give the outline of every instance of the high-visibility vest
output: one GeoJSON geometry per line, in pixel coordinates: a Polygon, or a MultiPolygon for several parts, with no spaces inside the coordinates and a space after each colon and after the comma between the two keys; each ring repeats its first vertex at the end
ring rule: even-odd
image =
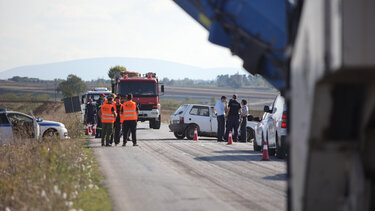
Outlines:
{"type": "Polygon", "coordinates": [[[122,103],[121,109],[122,111],[120,119],[121,123],[123,123],[123,121],[132,120],[137,120],[138,118],[136,103],[132,101],[128,101],[123,104],[122,103]]]}
{"type": "Polygon", "coordinates": [[[115,122],[115,118],[113,113],[112,112],[113,104],[110,104],[106,103],[101,106],[101,114],[102,112],[101,119],[102,123],[113,123],[115,122]]]}

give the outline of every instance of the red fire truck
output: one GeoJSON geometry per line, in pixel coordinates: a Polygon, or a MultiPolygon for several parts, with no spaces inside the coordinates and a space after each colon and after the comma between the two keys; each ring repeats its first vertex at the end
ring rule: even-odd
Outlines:
{"type": "Polygon", "coordinates": [[[149,127],[155,129],[159,129],[161,124],[161,108],[159,98],[160,92],[164,95],[164,85],[161,85],[159,92],[159,83],[155,73],[147,73],[142,76],[136,72],[124,72],[120,75],[118,73],[112,83],[112,91],[118,95],[123,96],[129,94],[133,94],[133,101],[136,102],[139,107],[140,111],[138,115],[138,121],[149,121],[149,127]]]}

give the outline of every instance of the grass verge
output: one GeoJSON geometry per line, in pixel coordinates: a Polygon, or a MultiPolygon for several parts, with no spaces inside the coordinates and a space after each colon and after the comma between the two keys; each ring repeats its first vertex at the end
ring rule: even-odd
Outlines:
{"type": "Polygon", "coordinates": [[[8,207],[11,210],[67,210],[71,208],[86,210],[112,210],[111,201],[106,189],[101,184],[102,177],[98,169],[98,165],[91,150],[85,147],[87,141],[82,139],[74,139],[76,140],[57,141],[31,142],[19,144],[13,144],[0,147],[0,210],[4,210],[8,207]]]}

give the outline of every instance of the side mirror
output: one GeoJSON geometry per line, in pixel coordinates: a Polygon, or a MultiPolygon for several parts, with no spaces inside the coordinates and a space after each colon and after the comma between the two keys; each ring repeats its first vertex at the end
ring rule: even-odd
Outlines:
{"type": "Polygon", "coordinates": [[[265,105],[264,108],[264,112],[270,113],[273,111],[271,111],[269,106],[267,105],[265,105]]]}
{"type": "Polygon", "coordinates": [[[37,121],[38,122],[42,122],[44,120],[41,118],[37,118],[36,122],[37,121]]]}
{"type": "Polygon", "coordinates": [[[161,92],[164,93],[164,85],[161,85],[161,92]]]}

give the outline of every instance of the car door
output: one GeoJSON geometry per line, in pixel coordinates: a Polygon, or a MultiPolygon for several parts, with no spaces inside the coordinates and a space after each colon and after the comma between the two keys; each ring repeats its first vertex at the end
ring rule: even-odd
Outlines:
{"type": "Polygon", "coordinates": [[[11,123],[11,124],[13,131],[13,135],[15,138],[24,139],[36,138],[38,134],[36,132],[35,127],[35,123],[34,118],[31,117],[20,113],[8,113],[8,118],[11,123]]]}
{"type": "Polygon", "coordinates": [[[188,116],[187,122],[192,123],[194,123],[198,125],[201,132],[210,132],[211,130],[211,124],[210,120],[211,120],[209,111],[209,107],[207,106],[194,105],[191,109],[188,116]]]}
{"type": "Polygon", "coordinates": [[[211,126],[211,132],[213,133],[217,133],[217,129],[218,125],[217,120],[217,115],[213,112],[213,108],[215,108],[211,106],[210,108],[210,112],[211,126]]]}
{"type": "Polygon", "coordinates": [[[13,134],[11,125],[6,115],[6,113],[0,113],[0,144],[4,144],[8,143],[9,140],[13,139],[13,134]]]}

